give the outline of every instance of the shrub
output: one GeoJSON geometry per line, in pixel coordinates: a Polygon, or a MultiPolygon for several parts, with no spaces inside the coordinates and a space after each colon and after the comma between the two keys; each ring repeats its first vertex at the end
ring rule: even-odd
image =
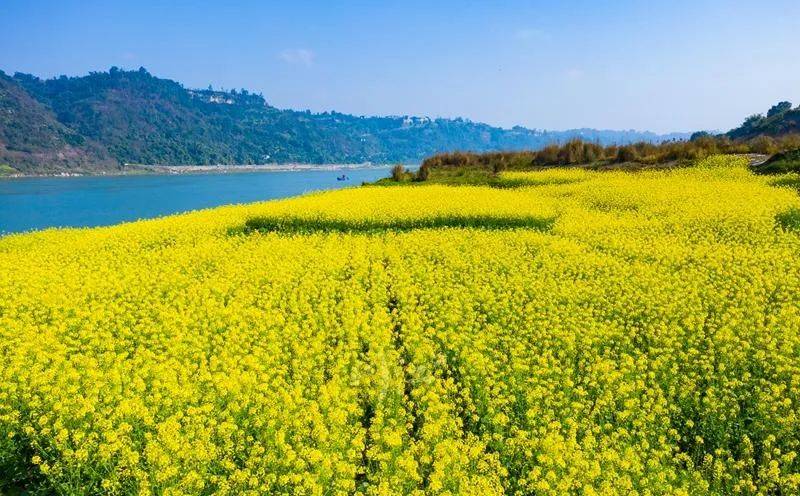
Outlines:
{"type": "Polygon", "coordinates": [[[760,154],[771,155],[779,151],[776,140],[768,136],[759,136],[749,141],[748,144],[751,152],[760,154]]]}
{"type": "Polygon", "coordinates": [[[586,158],[586,147],[583,141],[579,139],[574,139],[569,141],[564,145],[561,148],[558,155],[560,165],[565,165],[582,164],[588,162],[586,158]]]}
{"type": "Polygon", "coordinates": [[[593,143],[584,143],[583,158],[586,163],[592,163],[602,159],[604,154],[603,153],[603,148],[599,144],[593,143]]]}
{"type": "Polygon", "coordinates": [[[800,134],[788,134],[777,137],[760,136],[750,140],[732,139],[725,135],[715,136],[705,132],[694,133],[691,141],[670,141],[658,144],[641,142],[621,146],[615,145],[604,146],[576,139],[570,140],[562,145],[550,144],[537,151],[514,151],[481,153],[459,152],[439,154],[428,158],[422,163],[429,168],[479,168],[496,174],[506,170],[523,170],[536,166],[559,166],[589,164],[606,161],[617,163],[633,162],[652,165],[681,161],[699,160],[718,154],[740,154],[755,153],[771,155],[780,151],[800,149],[800,134]]]}
{"type": "Polygon", "coordinates": [[[774,155],[764,163],[754,168],[755,172],[761,174],[784,174],[794,172],[800,172],[800,149],[799,149],[787,152],[779,153],[774,155]]]}
{"type": "Polygon", "coordinates": [[[534,160],[535,164],[540,165],[554,165],[558,163],[559,158],[560,146],[552,144],[545,147],[537,152],[534,160]]]}
{"type": "Polygon", "coordinates": [[[406,178],[407,174],[405,167],[401,164],[396,164],[391,170],[391,179],[397,182],[403,181],[406,178]]]}
{"type": "Polygon", "coordinates": [[[430,167],[427,163],[423,163],[418,170],[415,179],[417,181],[427,181],[429,177],[430,173],[430,167]]]}
{"type": "Polygon", "coordinates": [[[640,157],[635,147],[631,145],[627,145],[625,146],[619,147],[615,160],[616,163],[635,162],[640,157]]]}

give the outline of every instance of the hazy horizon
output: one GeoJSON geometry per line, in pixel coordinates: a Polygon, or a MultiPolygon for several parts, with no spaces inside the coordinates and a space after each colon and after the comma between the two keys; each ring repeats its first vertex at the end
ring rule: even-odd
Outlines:
{"type": "Polygon", "coordinates": [[[712,1],[663,3],[621,2],[609,7],[583,2],[506,2],[503,6],[466,2],[441,2],[436,4],[343,2],[335,6],[317,1],[293,6],[242,1],[235,6],[201,2],[165,6],[148,0],[133,6],[99,2],[43,1],[35,5],[13,0],[4,5],[5,28],[0,34],[0,70],[31,73],[41,77],[82,75],[114,66],[131,69],[143,66],[156,76],[175,80],[190,88],[243,88],[262,93],[274,107],[321,112],[334,110],[357,115],[417,115],[464,118],[507,128],[517,125],[550,130],[582,128],[647,130],[659,133],[732,129],[750,114],[764,112],[779,100],[800,101],[800,66],[790,63],[800,39],[800,3],[778,0],[761,3],[712,1]]]}

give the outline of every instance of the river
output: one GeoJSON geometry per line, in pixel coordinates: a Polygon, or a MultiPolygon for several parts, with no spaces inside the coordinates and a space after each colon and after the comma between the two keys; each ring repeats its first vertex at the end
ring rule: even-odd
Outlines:
{"type": "Polygon", "coordinates": [[[139,175],[83,177],[45,177],[0,179],[0,235],[53,227],[83,227],[108,225],[222,205],[254,202],[298,195],[309,191],[331,189],[360,185],[364,181],[370,182],[389,175],[389,167],[371,167],[358,169],[248,172],[224,173],[199,173],[172,175],[139,175]],[[344,174],[348,180],[337,180],[344,174]]]}

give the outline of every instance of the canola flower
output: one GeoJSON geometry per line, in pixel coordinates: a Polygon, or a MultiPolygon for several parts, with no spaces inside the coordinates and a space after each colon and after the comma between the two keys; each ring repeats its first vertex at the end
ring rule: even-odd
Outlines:
{"type": "Polygon", "coordinates": [[[252,205],[227,207],[101,229],[57,230],[0,238],[0,492],[19,490],[61,494],[539,495],[799,494],[800,488],[800,226],[792,215],[800,206],[796,192],[750,174],[742,158],[714,157],[691,169],[632,173],[563,169],[502,175],[506,188],[434,186],[350,189],[252,205]]]}

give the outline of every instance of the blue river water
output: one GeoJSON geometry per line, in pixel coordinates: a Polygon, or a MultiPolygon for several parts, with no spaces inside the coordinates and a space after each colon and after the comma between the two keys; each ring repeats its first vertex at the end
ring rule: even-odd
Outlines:
{"type": "Polygon", "coordinates": [[[389,168],[381,167],[342,170],[277,171],[230,173],[206,173],[171,175],[18,178],[0,179],[0,235],[53,227],[77,227],[110,225],[118,223],[229,204],[247,203],[298,195],[310,191],[350,187],[389,176],[389,168]],[[349,180],[337,180],[344,173],[349,180]]]}

